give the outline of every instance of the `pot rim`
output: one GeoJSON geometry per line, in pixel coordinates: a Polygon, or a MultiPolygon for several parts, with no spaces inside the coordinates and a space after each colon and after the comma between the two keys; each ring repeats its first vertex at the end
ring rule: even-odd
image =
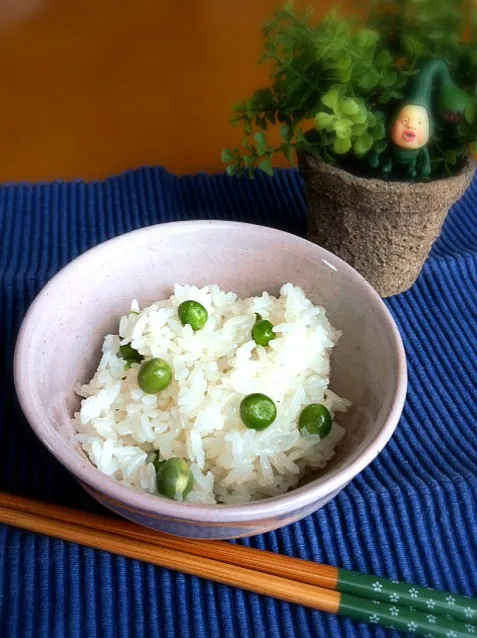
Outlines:
{"type": "Polygon", "coordinates": [[[456,174],[427,182],[416,182],[390,181],[374,177],[368,177],[356,175],[344,169],[328,163],[320,157],[308,152],[298,151],[297,155],[300,173],[305,180],[309,174],[327,174],[331,176],[336,176],[348,185],[358,185],[362,188],[375,192],[377,188],[388,191],[398,192],[404,190],[412,189],[414,191],[432,191],[436,186],[445,182],[450,186],[461,187],[462,182],[469,181],[477,167],[477,158],[474,158],[469,152],[466,162],[456,174]]]}

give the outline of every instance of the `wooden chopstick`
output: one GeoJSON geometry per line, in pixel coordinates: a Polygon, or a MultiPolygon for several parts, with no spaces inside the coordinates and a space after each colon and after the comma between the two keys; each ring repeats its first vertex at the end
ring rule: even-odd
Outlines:
{"type": "Polygon", "coordinates": [[[264,594],[289,602],[296,602],[325,611],[336,613],[339,605],[339,593],[275,576],[273,576],[242,567],[232,566],[204,557],[199,560],[194,555],[164,546],[158,546],[143,540],[132,540],[111,530],[107,531],[84,525],[71,521],[67,522],[46,517],[45,515],[11,509],[0,506],[0,521],[9,525],[109,552],[215,581],[221,583],[264,594]]]}
{"type": "MultiPolygon", "coordinates": [[[[217,541],[204,541],[177,537],[160,533],[122,519],[120,520],[53,505],[30,499],[0,492],[0,506],[22,512],[42,515],[52,520],[75,523],[99,531],[112,532],[127,538],[194,555],[201,558],[207,558],[312,585],[385,602],[391,602],[390,597],[396,588],[396,583],[386,579],[364,575],[359,573],[243,546],[217,541]]],[[[423,590],[401,582],[399,594],[399,604],[413,607],[422,611],[431,610],[433,614],[450,615],[464,621],[477,622],[477,605],[473,617],[469,617],[459,611],[468,607],[470,603],[466,597],[452,595],[455,601],[451,607],[442,597],[449,597],[448,593],[432,591],[434,607],[428,608],[429,590],[425,590],[425,596],[415,597],[414,590],[423,590]]]]}
{"type": "MultiPolygon", "coordinates": [[[[406,587],[416,610],[423,596],[415,597],[415,593],[422,589],[327,566],[218,541],[198,541],[161,534],[126,521],[80,512],[16,496],[0,493],[0,522],[96,548],[241,588],[317,609],[405,630],[413,630],[416,635],[446,636],[450,630],[458,636],[474,635],[475,626],[444,618],[438,614],[456,606],[456,599],[463,599],[472,613],[477,609],[477,601],[434,591],[430,593],[426,590],[427,601],[432,600],[432,608],[423,609],[427,614],[402,607],[403,600],[396,591],[406,587]],[[439,595],[454,598],[454,604],[446,602],[442,610],[435,606],[439,595]],[[340,582],[349,592],[332,591],[340,587],[340,582]],[[393,591],[386,592],[387,583],[391,584],[393,591]],[[355,596],[361,589],[366,597],[355,596]],[[380,598],[387,606],[378,603],[380,598]],[[376,603],[368,598],[373,595],[376,603]],[[342,571],[345,578],[339,578],[342,571]]],[[[474,622],[477,615],[468,617],[464,611],[462,620],[474,622]]]]}
{"type": "Polygon", "coordinates": [[[161,533],[124,520],[117,520],[112,518],[79,511],[0,492],[0,506],[23,512],[43,515],[53,520],[76,523],[97,530],[116,533],[131,539],[148,542],[157,546],[171,549],[263,572],[309,584],[335,590],[338,578],[338,568],[314,563],[308,561],[289,557],[239,545],[234,545],[220,541],[206,541],[183,538],[161,533]]]}

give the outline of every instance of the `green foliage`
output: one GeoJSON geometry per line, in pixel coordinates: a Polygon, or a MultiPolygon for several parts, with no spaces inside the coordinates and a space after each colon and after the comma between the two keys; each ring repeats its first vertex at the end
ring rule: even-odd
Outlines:
{"type": "MultiPolygon", "coordinates": [[[[379,163],[376,158],[388,148],[386,124],[405,93],[408,82],[427,60],[438,57],[445,60],[457,85],[476,96],[477,70],[477,19],[474,12],[472,41],[462,42],[462,33],[469,20],[464,11],[465,0],[369,0],[368,20],[344,19],[334,10],[318,24],[312,24],[312,10],[298,15],[291,2],[279,10],[263,28],[264,46],[260,62],[270,65],[270,86],[256,91],[250,98],[235,105],[231,122],[244,128],[241,148],[223,151],[222,157],[229,175],[241,175],[245,170],[252,177],[257,169],[273,175],[272,162],[275,155],[282,154],[293,164],[295,151],[311,152],[329,162],[363,174],[379,163]],[[269,128],[278,128],[281,140],[277,145],[269,142],[269,128]]],[[[466,111],[466,118],[458,124],[438,122],[434,141],[430,148],[434,179],[458,169],[469,148],[477,145],[477,117],[474,105],[466,111]]]]}
{"type": "Polygon", "coordinates": [[[339,87],[333,87],[320,99],[325,110],[320,110],[315,116],[315,127],[321,134],[321,145],[328,150],[329,154],[344,155],[352,150],[356,157],[362,158],[370,151],[382,152],[382,142],[386,136],[383,112],[375,114],[367,108],[365,102],[360,98],[344,97],[339,87]]]}

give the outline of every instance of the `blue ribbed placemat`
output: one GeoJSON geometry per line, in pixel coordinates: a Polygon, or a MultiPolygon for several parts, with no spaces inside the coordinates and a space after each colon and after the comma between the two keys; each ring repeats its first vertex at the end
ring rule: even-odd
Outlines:
{"type": "MultiPolygon", "coordinates": [[[[411,290],[387,302],[401,329],[408,356],[410,386],[405,413],[393,438],[377,460],[324,509],[304,521],[242,543],[309,559],[471,595],[477,591],[477,179],[461,202],[452,211],[419,280],[411,290]]],[[[273,179],[259,178],[254,182],[202,175],[178,178],[160,169],[143,169],[100,183],[60,183],[48,185],[15,185],[0,187],[0,489],[83,508],[97,508],[30,432],[14,398],[11,367],[13,348],[20,321],[33,297],[57,270],[81,252],[108,238],[147,225],[174,220],[216,218],[258,223],[304,234],[305,206],[301,182],[295,171],[279,171],[273,179]]],[[[337,618],[93,550],[0,526],[0,636],[11,638],[85,637],[90,638],[228,637],[389,636],[394,634],[337,618]]]]}

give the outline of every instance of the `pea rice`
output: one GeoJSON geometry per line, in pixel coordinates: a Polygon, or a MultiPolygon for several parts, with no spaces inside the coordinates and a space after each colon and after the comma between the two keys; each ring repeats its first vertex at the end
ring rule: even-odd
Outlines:
{"type": "Polygon", "coordinates": [[[341,334],[329,324],[324,308],[312,304],[301,288],[287,284],[282,286],[278,299],[264,292],[259,296],[242,299],[213,285],[199,289],[190,285],[176,285],[172,297],[141,309],[137,301],[131,303],[131,312],[119,319],[119,334],[105,336],[99,367],[89,383],[79,386],[77,390],[82,399],[80,410],[74,416],[77,439],[93,464],[101,471],[127,486],[157,494],[155,465],[156,451],[160,451],[161,459],[183,458],[189,463],[195,485],[185,499],[189,502],[206,504],[225,503],[243,503],[281,494],[297,486],[306,473],[326,466],[346,431],[333,420],[336,413],[346,411],[350,403],[329,390],[330,354],[341,334]],[[127,343],[145,358],[160,357],[172,367],[172,382],[158,394],[147,394],[140,389],[137,379],[141,363],[132,363],[128,368],[118,349],[127,343]],[[261,431],[249,430],[240,419],[240,404],[245,395],[261,392],[274,400],[278,415],[272,425],[261,431]],[[298,422],[300,412],[312,402],[327,406],[333,418],[332,430],[325,438],[300,432],[298,422]],[[177,308],[185,300],[197,300],[208,311],[208,320],[202,329],[195,331],[188,325],[181,325],[177,308]],[[257,344],[251,336],[257,313],[273,324],[274,339],[265,347],[257,344]]]}

